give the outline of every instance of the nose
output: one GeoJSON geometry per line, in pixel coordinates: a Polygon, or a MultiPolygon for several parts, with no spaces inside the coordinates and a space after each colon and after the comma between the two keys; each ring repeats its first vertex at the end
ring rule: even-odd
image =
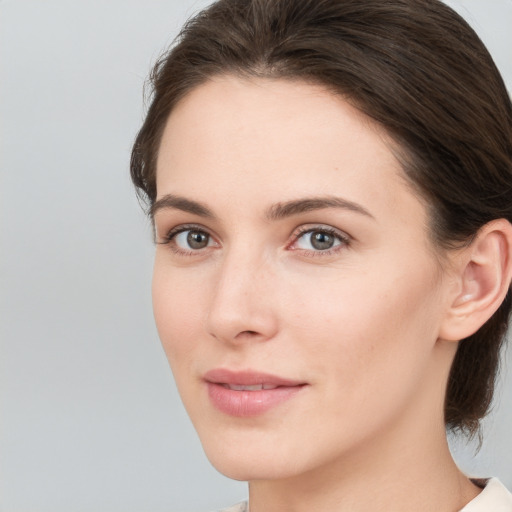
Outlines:
{"type": "Polygon", "coordinates": [[[207,328],[211,336],[226,343],[237,344],[249,341],[265,341],[274,337],[278,329],[277,312],[275,306],[275,276],[270,264],[260,255],[233,251],[224,258],[217,272],[216,286],[213,292],[207,318],[207,328]]]}

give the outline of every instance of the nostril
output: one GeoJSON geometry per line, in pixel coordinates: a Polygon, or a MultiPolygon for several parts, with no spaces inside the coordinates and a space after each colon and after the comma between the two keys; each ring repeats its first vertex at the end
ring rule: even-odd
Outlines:
{"type": "Polygon", "coordinates": [[[241,331],[237,334],[236,338],[238,339],[249,338],[253,338],[260,335],[261,334],[256,331],[252,330],[244,330],[246,331],[241,331]]]}

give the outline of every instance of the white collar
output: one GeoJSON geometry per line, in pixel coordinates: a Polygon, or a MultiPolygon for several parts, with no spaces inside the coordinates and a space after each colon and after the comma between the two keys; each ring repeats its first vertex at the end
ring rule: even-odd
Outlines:
{"type": "Polygon", "coordinates": [[[512,495],[497,478],[490,478],[485,487],[480,494],[464,507],[460,512],[512,512],[512,495]]]}

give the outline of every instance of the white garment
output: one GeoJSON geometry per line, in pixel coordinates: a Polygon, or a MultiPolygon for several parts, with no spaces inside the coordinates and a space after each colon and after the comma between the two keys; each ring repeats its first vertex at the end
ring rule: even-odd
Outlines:
{"type": "MultiPolygon", "coordinates": [[[[487,483],[485,487],[480,494],[464,507],[460,512],[512,512],[512,495],[497,478],[492,478],[487,483]]],[[[246,501],[222,510],[217,512],[250,512],[246,501]]]]}
{"type": "Polygon", "coordinates": [[[512,495],[498,479],[492,478],[487,483],[485,487],[481,493],[463,508],[460,512],[512,512],[512,495]]]}

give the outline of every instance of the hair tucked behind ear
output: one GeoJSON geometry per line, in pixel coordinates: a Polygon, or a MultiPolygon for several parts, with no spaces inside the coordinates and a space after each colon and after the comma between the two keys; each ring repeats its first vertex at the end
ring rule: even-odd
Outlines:
{"type": "MultiPolygon", "coordinates": [[[[397,143],[405,175],[430,206],[431,230],[434,241],[445,248],[468,241],[485,223],[498,218],[512,219],[512,108],[505,86],[489,54],[475,33],[459,15],[438,0],[219,0],[187,23],[174,45],[157,63],[151,75],[153,95],[146,119],[137,137],[132,151],[131,176],[140,196],[151,206],[156,197],[155,167],[161,135],[168,116],[178,101],[192,89],[215,75],[230,74],[306,81],[323,84],[336,94],[342,95],[368,116],[382,125],[397,143]]],[[[476,334],[461,342],[452,369],[446,394],[445,416],[448,427],[474,433],[491,404],[499,356],[511,308],[510,293],[499,310],[476,334]]]]}

